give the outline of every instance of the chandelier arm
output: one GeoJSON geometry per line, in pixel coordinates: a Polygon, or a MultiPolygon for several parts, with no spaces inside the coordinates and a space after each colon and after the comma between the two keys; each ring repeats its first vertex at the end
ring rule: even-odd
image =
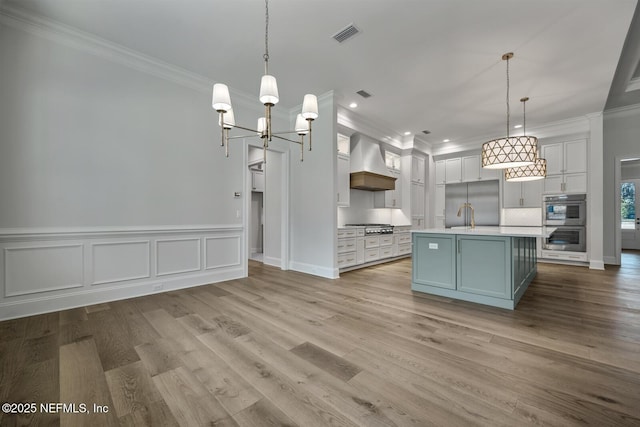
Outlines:
{"type": "Polygon", "coordinates": [[[275,138],[283,140],[294,143],[298,144],[302,144],[301,141],[298,141],[283,137],[276,135],[271,135],[275,138]]]}

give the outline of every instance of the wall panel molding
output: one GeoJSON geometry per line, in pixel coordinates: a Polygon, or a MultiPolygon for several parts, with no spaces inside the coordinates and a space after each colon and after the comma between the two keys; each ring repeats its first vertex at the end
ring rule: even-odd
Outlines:
{"type": "Polygon", "coordinates": [[[246,276],[246,260],[243,256],[244,229],[240,226],[174,226],[66,229],[42,229],[0,230],[0,320],[3,320],[88,305],[239,278],[246,276]]]}

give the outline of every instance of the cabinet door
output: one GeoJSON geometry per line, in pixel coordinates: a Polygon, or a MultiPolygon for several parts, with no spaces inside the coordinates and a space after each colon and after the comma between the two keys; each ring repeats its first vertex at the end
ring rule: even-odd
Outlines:
{"type": "Polygon", "coordinates": [[[457,290],[482,295],[507,299],[512,299],[511,262],[511,239],[507,237],[473,236],[458,236],[457,238],[457,290]]]}
{"type": "Polygon", "coordinates": [[[481,170],[480,162],[480,158],[481,157],[478,155],[473,156],[462,157],[462,182],[476,181],[480,179],[480,168],[481,170]]]}
{"type": "Polygon", "coordinates": [[[563,188],[563,175],[556,175],[552,176],[548,175],[544,180],[544,193],[549,194],[558,194],[563,192],[562,188],[563,188]]]}
{"type": "Polygon", "coordinates": [[[265,191],[264,190],[264,172],[262,171],[257,171],[255,170],[251,172],[252,178],[252,191],[261,192],[265,191]]]}
{"type": "Polygon", "coordinates": [[[349,157],[338,155],[337,160],[337,182],[338,180],[337,205],[340,206],[349,206],[350,202],[350,162],[349,157]]]}
{"type": "Polygon", "coordinates": [[[458,183],[462,181],[462,167],[461,158],[454,158],[452,159],[447,159],[445,162],[445,177],[446,183],[458,183]]]}
{"type": "Polygon", "coordinates": [[[396,178],[395,185],[395,190],[379,191],[374,193],[374,208],[402,208],[402,202],[401,197],[402,193],[401,186],[401,171],[393,169],[388,169],[388,174],[396,178]]]}
{"type": "Polygon", "coordinates": [[[564,192],[569,193],[587,193],[587,173],[574,173],[572,174],[564,174],[564,192]]]}
{"type": "Polygon", "coordinates": [[[587,151],[586,140],[580,140],[578,141],[571,141],[564,143],[564,167],[563,173],[570,173],[587,172],[587,151]]]}
{"type": "Polygon", "coordinates": [[[357,237],[356,242],[356,256],[357,264],[361,264],[365,262],[365,238],[363,237],[357,237]]]}
{"type": "Polygon", "coordinates": [[[415,217],[424,217],[425,211],[425,188],[424,184],[414,182],[411,185],[411,215],[415,217]]]}
{"type": "Polygon", "coordinates": [[[543,145],[541,150],[542,154],[541,158],[542,157],[546,159],[547,163],[547,175],[555,175],[563,173],[564,167],[564,149],[562,143],[553,144],[543,145]]]}
{"type": "Polygon", "coordinates": [[[417,156],[412,156],[412,161],[411,178],[412,182],[425,183],[425,158],[417,156]]]}
{"type": "Polygon", "coordinates": [[[444,160],[440,160],[435,162],[435,176],[436,184],[445,184],[446,182],[446,165],[444,160]]]}
{"type": "Polygon", "coordinates": [[[456,280],[455,235],[427,234],[413,233],[412,283],[412,289],[416,290],[420,290],[419,285],[427,285],[450,289],[456,289],[456,280]]]}
{"type": "Polygon", "coordinates": [[[522,198],[523,200],[522,207],[533,208],[542,208],[542,195],[544,180],[540,179],[542,180],[537,180],[525,182],[522,182],[522,198]]]}
{"type": "Polygon", "coordinates": [[[518,208],[522,207],[523,200],[522,193],[522,183],[518,182],[511,182],[503,181],[503,208],[518,208]]]}

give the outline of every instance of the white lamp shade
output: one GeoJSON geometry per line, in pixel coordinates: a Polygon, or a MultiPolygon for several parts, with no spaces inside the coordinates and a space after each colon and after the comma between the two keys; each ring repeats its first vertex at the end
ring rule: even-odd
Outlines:
{"type": "MultiPolygon", "coordinates": [[[[222,126],[226,129],[230,129],[234,127],[235,125],[235,119],[233,109],[228,109],[224,114],[224,126],[222,126]]],[[[219,116],[219,125],[221,125],[221,116],[219,116]]]]}
{"type": "Polygon", "coordinates": [[[306,94],[303,101],[302,114],[303,118],[308,119],[316,119],[318,116],[318,110],[317,97],[312,94],[306,94]]]}
{"type": "Polygon", "coordinates": [[[546,177],[546,159],[538,158],[533,165],[514,168],[505,168],[504,171],[505,180],[509,182],[522,182],[542,179],[546,177]]]}
{"type": "Polygon", "coordinates": [[[303,114],[298,114],[296,118],[295,126],[295,130],[298,135],[306,135],[309,131],[309,122],[301,115],[303,114]]]}
{"type": "Polygon", "coordinates": [[[268,75],[264,75],[261,80],[260,93],[259,101],[266,105],[270,104],[274,105],[278,103],[279,97],[276,79],[274,76],[268,75]]]}
{"type": "Polygon", "coordinates": [[[258,119],[257,126],[257,132],[259,136],[262,136],[264,132],[265,132],[267,127],[266,119],[265,117],[261,117],[258,119]]]}
{"type": "Polygon", "coordinates": [[[217,83],[213,85],[212,105],[213,109],[219,112],[221,111],[225,112],[231,109],[231,102],[228,88],[225,84],[217,83]]]}
{"type": "Polygon", "coordinates": [[[518,137],[509,137],[497,139],[484,143],[482,147],[482,167],[489,169],[499,169],[512,168],[533,165],[537,157],[537,138],[532,136],[520,136],[518,137]]]}

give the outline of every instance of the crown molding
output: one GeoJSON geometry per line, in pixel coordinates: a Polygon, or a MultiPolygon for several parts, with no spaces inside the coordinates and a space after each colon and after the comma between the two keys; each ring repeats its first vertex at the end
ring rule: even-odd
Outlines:
{"type": "Polygon", "coordinates": [[[403,137],[393,131],[386,130],[378,126],[378,124],[352,111],[348,110],[342,106],[338,105],[337,112],[337,119],[338,125],[366,135],[372,138],[385,143],[390,146],[400,149],[404,149],[403,137]]]}
{"type": "Polygon", "coordinates": [[[615,115],[619,115],[636,114],[640,113],[638,110],[640,110],[640,104],[635,104],[631,105],[625,106],[604,110],[604,117],[615,115]]]}
{"type": "MultiPolygon", "coordinates": [[[[209,93],[216,81],[185,69],[133,50],[118,44],[53,20],[46,18],[12,5],[4,4],[4,0],[0,0],[0,23],[89,54],[165,80],[202,93],[209,93]]],[[[229,87],[232,98],[244,107],[252,108],[256,102],[256,97],[229,87]]]]}

